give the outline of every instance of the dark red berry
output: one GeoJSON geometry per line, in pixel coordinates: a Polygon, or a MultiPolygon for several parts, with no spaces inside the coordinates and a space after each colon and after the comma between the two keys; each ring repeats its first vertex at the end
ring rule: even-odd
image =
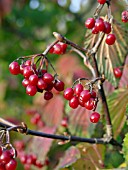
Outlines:
{"type": "Polygon", "coordinates": [[[128,9],[127,11],[123,11],[122,14],[122,22],[126,23],[127,21],[128,23],[128,9]]]}
{"type": "Polygon", "coordinates": [[[25,63],[26,66],[31,66],[31,60],[26,60],[25,63]]]}
{"type": "Polygon", "coordinates": [[[49,99],[53,98],[53,93],[49,91],[46,91],[44,94],[44,99],[47,100],[51,100],[49,99]]]}
{"type": "Polygon", "coordinates": [[[108,34],[108,35],[106,39],[106,43],[109,45],[113,45],[115,43],[116,37],[114,34],[108,34]]]}
{"type": "Polygon", "coordinates": [[[19,66],[18,62],[12,62],[9,66],[10,73],[14,75],[16,75],[20,74],[20,64],[19,66]]]}
{"type": "Polygon", "coordinates": [[[7,170],[15,170],[17,166],[17,161],[14,159],[12,159],[5,165],[6,169],[7,170]]]}
{"type": "Polygon", "coordinates": [[[120,78],[122,75],[122,70],[121,69],[117,67],[118,68],[114,68],[114,74],[116,78],[120,78]]]}
{"type": "Polygon", "coordinates": [[[44,83],[45,81],[48,85],[49,84],[54,80],[54,77],[49,73],[45,73],[43,76],[44,83]]]}
{"type": "Polygon", "coordinates": [[[85,102],[79,98],[79,105],[83,107],[85,107],[85,102]]]}
{"type": "Polygon", "coordinates": [[[105,30],[105,26],[104,22],[102,18],[97,18],[99,19],[96,19],[95,25],[95,29],[98,31],[104,31],[105,30]]]}
{"type": "Polygon", "coordinates": [[[89,90],[83,90],[80,94],[79,99],[80,97],[80,100],[84,101],[82,102],[86,102],[91,98],[91,94],[89,90]]]}
{"type": "Polygon", "coordinates": [[[80,94],[83,90],[83,85],[81,84],[77,84],[74,88],[74,94],[79,97],[80,94]]]}
{"type": "Polygon", "coordinates": [[[43,163],[42,163],[38,160],[37,159],[34,165],[39,168],[42,168],[44,166],[43,163]]]}
{"type": "Polygon", "coordinates": [[[64,42],[59,42],[60,46],[61,44],[62,53],[64,54],[65,53],[67,48],[67,44],[63,43],[64,42]]]}
{"type": "Polygon", "coordinates": [[[95,25],[95,19],[93,18],[88,18],[85,23],[85,27],[89,29],[92,29],[95,25]]]}
{"type": "Polygon", "coordinates": [[[111,31],[111,24],[109,22],[105,21],[104,24],[105,26],[104,33],[109,34],[111,31]]]}
{"type": "Polygon", "coordinates": [[[30,74],[29,80],[29,84],[32,85],[36,86],[38,81],[38,76],[35,74],[31,75],[30,74]]]}
{"type": "Polygon", "coordinates": [[[77,97],[75,96],[73,96],[69,102],[69,106],[74,109],[76,109],[78,107],[79,103],[79,101],[77,97]]]}
{"type": "Polygon", "coordinates": [[[1,155],[3,151],[2,152],[2,147],[0,145],[0,157],[1,155]]]}
{"type": "Polygon", "coordinates": [[[26,94],[30,95],[28,96],[33,96],[37,93],[37,89],[36,86],[28,85],[26,88],[26,94]]]}
{"type": "Polygon", "coordinates": [[[29,78],[31,74],[32,75],[33,75],[33,71],[31,67],[32,66],[26,66],[23,70],[23,75],[25,78],[29,78]]]}
{"type": "Polygon", "coordinates": [[[90,121],[93,123],[97,123],[98,122],[100,118],[100,114],[97,112],[93,112],[90,116],[90,121]]]}
{"type": "Polygon", "coordinates": [[[48,85],[47,84],[42,78],[39,78],[37,84],[37,86],[38,88],[43,90],[46,89],[48,85]]]}
{"type": "Polygon", "coordinates": [[[65,99],[69,100],[73,97],[74,93],[74,90],[71,88],[66,88],[63,95],[65,99]]]}
{"type": "Polygon", "coordinates": [[[93,90],[92,89],[91,96],[92,98],[96,98],[96,92],[93,90]]]}
{"type": "Polygon", "coordinates": [[[54,49],[53,53],[58,54],[62,54],[63,52],[60,44],[56,44],[54,45],[54,49]]]}
{"type": "Polygon", "coordinates": [[[95,105],[94,100],[94,98],[90,98],[85,104],[85,108],[89,110],[92,110],[94,107],[94,103],[95,105]]]}
{"type": "Polygon", "coordinates": [[[47,84],[47,88],[44,89],[47,91],[51,91],[52,90],[54,85],[52,81],[50,84],[47,84]]]}
{"type": "Polygon", "coordinates": [[[4,164],[0,164],[0,170],[6,170],[5,167],[5,165],[4,164]]]}
{"type": "Polygon", "coordinates": [[[96,0],[99,2],[97,3],[104,4],[105,4],[106,0],[96,0]]]}
{"type": "Polygon", "coordinates": [[[29,80],[27,79],[23,79],[22,84],[25,88],[26,87],[29,85],[29,80]]]}
{"type": "Polygon", "coordinates": [[[7,164],[11,159],[11,155],[9,151],[7,150],[3,151],[3,152],[0,157],[0,163],[2,163],[7,164]]]}
{"type": "Polygon", "coordinates": [[[54,88],[58,91],[63,91],[64,89],[64,83],[60,80],[56,80],[54,83],[54,88]]]}
{"type": "Polygon", "coordinates": [[[98,34],[100,32],[95,28],[97,27],[93,27],[92,30],[93,35],[94,34],[98,34]]]}

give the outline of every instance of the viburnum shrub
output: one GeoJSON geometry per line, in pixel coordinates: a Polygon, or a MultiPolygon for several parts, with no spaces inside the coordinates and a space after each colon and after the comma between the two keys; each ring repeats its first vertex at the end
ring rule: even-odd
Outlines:
{"type": "MultiPolygon", "coordinates": [[[[124,37],[128,38],[128,32],[121,27],[112,15],[110,0],[97,0],[98,5],[94,13],[94,15],[87,18],[83,26],[85,25],[86,32],[85,39],[85,46],[82,47],[68,39],[59,33],[53,32],[55,38],[54,42],[47,46],[43,53],[39,54],[33,54],[29,56],[18,57],[10,63],[9,68],[10,73],[13,75],[22,77],[22,85],[25,90],[27,95],[34,96],[38,94],[43,95],[43,100],[45,107],[53,100],[52,109],[59,106],[54,97],[58,95],[60,96],[59,100],[63,99],[65,103],[65,106],[63,110],[64,114],[62,119],[59,124],[62,131],[65,130],[64,135],[53,134],[36,131],[29,129],[23,121],[21,125],[14,125],[2,119],[0,124],[3,128],[1,130],[0,164],[0,170],[15,170],[17,166],[16,155],[22,164],[25,170],[29,170],[34,167],[40,169],[47,166],[51,167],[56,165],[50,165],[50,159],[40,160],[37,155],[30,150],[26,153],[25,149],[26,145],[25,140],[15,141],[13,147],[10,141],[10,131],[18,132],[23,134],[61,140],[59,144],[65,144],[68,142],[83,142],[93,144],[110,144],[120,149],[122,148],[122,143],[116,139],[115,129],[119,127],[113,128],[113,122],[115,118],[118,123],[120,116],[118,120],[118,108],[121,102],[122,107],[126,107],[128,101],[128,97],[127,93],[123,91],[125,98],[125,103],[121,101],[123,97],[114,93],[113,100],[107,101],[106,89],[117,89],[121,83],[120,79],[123,78],[123,70],[126,67],[125,62],[127,51],[127,44],[124,37]],[[75,52],[84,60],[83,63],[88,69],[92,76],[90,77],[80,77],[74,80],[73,84],[68,87],[62,75],[58,74],[55,69],[49,58],[49,55],[60,55],[63,59],[63,54],[71,52],[75,52]],[[91,134],[94,138],[88,138],[75,136],[70,132],[71,128],[70,129],[71,114],[77,114],[76,119],[80,119],[80,113],[83,109],[88,115],[86,119],[88,120],[92,127],[91,131],[94,127],[104,129],[105,133],[103,136],[98,137],[91,134]],[[115,105],[116,117],[110,115],[110,111],[114,112],[115,111],[110,109],[108,104],[110,101],[110,105],[115,105]],[[102,9],[106,11],[104,16],[101,15],[102,9]],[[120,102],[115,100],[120,97],[120,102]],[[110,88],[105,84],[109,83],[110,88]],[[113,59],[113,54],[116,57],[113,59]],[[60,79],[61,75],[62,80],[60,79]]],[[[45,126],[44,118],[39,111],[30,111],[26,113],[30,118],[30,122],[37,128],[43,129],[45,126]]],[[[83,156],[89,148],[88,146],[83,144],[75,150],[78,154],[76,160],[80,159],[78,148],[81,152],[83,156]]],[[[124,10],[120,16],[120,21],[121,19],[124,25],[128,20],[128,11],[124,10]]],[[[64,163],[60,161],[61,168],[64,168],[61,164],[72,165],[74,170],[76,165],[72,163],[76,162],[71,158],[71,164],[66,159],[64,163]]],[[[105,166],[100,159],[99,164],[94,167],[105,168],[105,166]]],[[[95,149],[93,148],[98,156],[100,155],[96,145],[95,149]]],[[[69,150],[65,155],[68,156],[72,156],[69,150]]],[[[82,156],[83,161],[89,158],[82,156]]],[[[72,150],[73,156],[76,154],[72,150]]],[[[88,167],[84,163],[83,167],[88,167]]],[[[39,151],[40,153],[40,146],[38,146],[39,151]]],[[[59,129],[57,133],[61,133],[59,129]]],[[[91,155],[87,155],[90,159],[91,155]]],[[[74,128],[77,128],[74,123],[74,128]]],[[[59,164],[57,169],[60,169],[59,164]]],[[[62,156],[61,151],[59,154],[62,156]]],[[[47,109],[47,115],[48,113],[48,107],[47,109]]],[[[51,112],[51,118],[52,116],[52,110],[51,112]]],[[[75,118],[71,118],[75,121],[75,118]]],[[[90,167],[86,168],[90,170],[90,167]]],[[[54,134],[54,130],[52,129],[54,134]]]]}

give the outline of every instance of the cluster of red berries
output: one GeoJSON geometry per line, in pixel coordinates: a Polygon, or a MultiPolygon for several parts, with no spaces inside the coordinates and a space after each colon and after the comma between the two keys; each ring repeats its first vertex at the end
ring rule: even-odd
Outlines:
{"type": "Polygon", "coordinates": [[[26,94],[28,94],[30,96],[34,96],[37,92],[41,92],[45,91],[44,95],[44,99],[46,100],[50,100],[53,96],[53,94],[51,90],[53,89],[53,86],[59,92],[64,90],[64,83],[60,80],[56,78],[49,73],[48,74],[47,70],[43,69],[39,71],[36,69],[36,65],[35,64],[33,65],[31,61],[32,60],[27,60],[26,62],[20,65],[19,64],[18,62],[12,62],[9,66],[10,73],[14,75],[22,74],[24,77],[23,82],[22,80],[22,84],[26,89],[26,94]]]}
{"type": "Polygon", "coordinates": [[[8,150],[4,149],[1,147],[0,148],[0,170],[15,170],[17,166],[17,162],[14,158],[14,153],[12,149],[8,150]]]}
{"type": "Polygon", "coordinates": [[[30,153],[28,154],[24,152],[25,146],[24,142],[22,141],[16,141],[14,142],[15,148],[16,148],[18,153],[18,157],[23,165],[24,165],[24,170],[31,170],[31,167],[34,166],[37,168],[41,168],[49,164],[49,160],[47,158],[44,162],[43,164],[42,162],[38,160],[36,155],[32,153],[30,155],[30,153]]]}
{"type": "Polygon", "coordinates": [[[91,29],[93,34],[98,34],[100,32],[105,32],[103,33],[108,34],[106,38],[106,44],[111,45],[113,45],[115,42],[116,38],[115,34],[113,34],[111,33],[110,35],[111,29],[111,24],[109,22],[105,21],[101,18],[96,19],[96,20],[93,18],[88,18],[85,23],[86,28],[91,29]]]}
{"type": "Polygon", "coordinates": [[[128,9],[127,11],[123,11],[122,14],[122,22],[126,23],[127,21],[128,23],[128,9]]]}
{"type": "Polygon", "coordinates": [[[105,4],[106,2],[106,0],[97,0],[97,2],[101,4],[105,4]]]}
{"type": "Polygon", "coordinates": [[[49,52],[53,54],[64,54],[65,53],[67,48],[67,44],[66,44],[62,42],[59,42],[53,46],[50,50],[49,52]]]}
{"type": "MultiPolygon", "coordinates": [[[[79,105],[83,107],[84,107],[89,110],[93,110],[96,109],[96,104],[97,100],[96,93],[93,89],[91,93],[89,90],[85,89],[84,88],[82,84],[78,84],[73,88],[67,88],[64,90],[64,94],[63,95],[66,100],[69,100],[69,106],[74,109],[76,109],[79,105]]],[[[95,123],[92,121],[91,121],[91,122],[95,123]]]]}
{"type": "Polygon", "coordinates": [[[122,75],[122,70],[119,68],[117,67],[113,69],[115,77],[118,78],[120,78],[122,75]]]}

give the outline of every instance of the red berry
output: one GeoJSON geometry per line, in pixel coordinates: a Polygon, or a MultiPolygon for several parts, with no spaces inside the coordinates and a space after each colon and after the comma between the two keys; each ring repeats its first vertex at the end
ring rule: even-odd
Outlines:
{"type": "Polygon", "coordinates": [[[104,24],[105,26],[104,33],[109,34],[111,31],[111,24],[110,23],[105,21],[104,24]]]}
{"type": "Polygon", "coordinates": [[[17,166],[17,161],[14,159],[12,159],[5,165],[6,169],[7,170],[15,170],[17,166]]]}
{"type": "Polygon", "coordinates": [[[31,66],[31,60],[26,60],[25,63],[26,66],[31,66]]]}
{"type": "Polygon", "coordinates": [[[1,155],[3,151],[2,152],[2,147],[0,145],[0,157],[1,155]]]}
{"type": "Polygon", "coordinates": [[[32,85],[36,86],[38,81],[38,76],[35,74],[31,75],[30,74],[29,80],[29,84],[32,85]]]}
{"type": "Polygon", "coordinates": [[[91,98],[85,103],[85,108],[89,110],[92,110],[94,107],[94,100],[95,99],[91,98]]]}
{"type": "Polygon", "coordinates": [[[97,27],[93,27],[92,30],[93,35],[94,34],[98,34],[100,32],[95,28],[97,27]]]}
{"type": "Polygon", "coordinates": [[[92,98],[96,98],[96,92],[93,90],[92,89],[91,96],[92,98]]]}
{"type": "Polygon", "coordinates": [[[37,159],[34,165],[39,168],[42,168],[44,165],[38,160],[37,159]]]}
{"type": "Polygon", "coordinates": [[[0,164],[0,170],[6,170],[5,167],[5,165],[4,164],[0,164]]]}
{"type": "Polygon", "coordinates": [[[30,96],[34,96],[36,94],[37,90],[36,86],[28,85],[26,88],[26,94],[28,94],[30,96]]]}
{"type": "Polygon", "coordinates": [[[109,45],[113,45],[115,42],[116,38],[114,34],[108,34],[107,38],[106,39],[106,43],[109,45]]]}
{"type": "Polygon", "coordinates": [[[85,107],[85,102],[79,98],[79,102],[80,106],[85,107]]]}
{"type": "Polygon", "coordinates": [[[37,86],[38,88],[43,90],[46,89],[48,85],[47,84],[42,78],[39,78],[37,84],[37,86]]]}
{"type": "Polygon", "coordinates": [[[122,75],[122,70],[121,72],[120,68],[116,67],[118,68],[114,68],[114,74],[116,78],[120,78],[122,75]]]}
{"type": "Polygon", "coordinates": [[[82,102],[86,102],[91,98],[91,94],[89,90],[83,90],[80,94],[79,99],[80,97],[80,100],[84,101],[82,102]]]}
{"type": "Polygon", "coordinates": [[[52,81],[50,84],[47,84],[47,88],[44,89],[47,91],[51,91],[54,85],[52,81]]]}
{"type": "Polygon", "coordinates": [[[16,75],[20,74],[20,64],[19,66],[18,62],[12,62],[9,66],[10,73],[14,75],[16,75]]]}
{"type": "Polygon", "coordinates": [[[48,85],[49,84],[54,80],[54,77],[49,73],[45,73],[43,76],[44,83],[45,81],[48,85]]]}
{"type": "Polygon", "coordinates": [[[51,100],[49,99],[53,98],[53,93],[49,91],[46,91],[44,94],[44,99],[47,100],[51,100]]]}
{"type": "Polygon", "coordinates": [[[29,85],[29,80],[27,79],[23,79],[22,84],[25,88],[26,87],[29,85]]]}
{"type": "Polygon", "coordinates": [[[81,84],[77,84],[74,88],[74,94],[79,97],[80,94],[83,90],[83,85],[81,84]]]}
{"type": "Polygon", "coordinates": [[[36,113],[31,119],[31,123],[36,125],[41,119],[41,115],[38,113],[36,113]]]}
{"type": "Polygon", "coordinates": [[[106,0],[96,0],[99,2],[97,3],[104,4],[105,4],[106,0]]]}
{"type": "Polygon", "coordinates": [[[65,99],[69,100],[73,97],[74,93],[74,90],[71,88],[66,88],[63,95],[65,99]]]}
{"type": "Polygon", "coordinates": [[[128,11],[123,11],[122,14],[122,22],[126,22],[124,23],[128,22],[128,11]]]}
{"type": "Polygon", "coordinates": [[[93,123],[97,123],[98,122],[100,118],[100,114],[97,112],[93,112],[90,116],[90,121],[93,123]]]}
{"type": "Polygon", "coordinates": [[[88,18],[85,23],[85,27],[89,29],[92,29],[95,25],[95,19],[93,18],[88,18]]]}
{"type": "Polygon", "coordinates": [[[96,19],[95,25],[95,29],[98,31],[104,31],[105,30],[105,26],[104,22],[102,18],[97,18],[99,19],[96,19]]]}
{"type": "Polygon", "coordinates": [[[63,52],[60,44],[56,44],[54,45],[54,49],[53,53],[58,54],[62,54],[63,52]]]}
{"type": "Polygon", "coordinates": [[[20,157],[20,160],[22,164],[26,164],[27,160],[27,155],[26,154],[22,154],[20,157]]]}
{"type": "Polygon", "coordinates": [[[23,71],[23,75],[25,78],[29,78],[31,74],[32,76],[33,74],[33,69],[32,71],[31,66],[26,66],[23,71]]]}
{"type": "Polygon", "coordinates": [[[76,109],[78,107],[79,103],[79,101],[77,97],[75,96],[73,96],[69,102],[69,106],[74,109],[76,109]]]}
{"type": "Polygon", "coordinates": [[[64,42],[59,42],[60,46],[61,44],[62,53],[65,53],[67,48],[67,44],[63,43],[64,42]]]}
{"type": "Polygon", "coordinates": [[[54,47],[52,47],[49,51],[51,54],[54,53],[54,47]]]}
{"type": "Polygon", "coordinates": [[[0,157],[0,163],[2,163],[7,164],[11,159],[11,155],[9,151],[7,150],[3,151],[3,152],[0,157]]]}
{"type": "Polygon", "coordinates": [[[60,80],[56,80],[54,83],[54,88],[58,91],[63,91],[64,89],[64,83],[60,80]]]}

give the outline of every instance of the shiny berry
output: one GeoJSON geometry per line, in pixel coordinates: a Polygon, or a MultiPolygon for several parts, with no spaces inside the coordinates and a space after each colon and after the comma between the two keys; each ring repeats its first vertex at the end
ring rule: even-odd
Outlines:
{"type": "Polygon", "coordinates": [[[39,78],[37,83],[37,87],[40,89],[42,89],[42,90],[47,88],[48,85],[47,84],[42,78],[39,78]]]}
{"type": "Polygon", "coordinates": [[[29,80],[27,79],[23,79],[22,84],[25,88],[26,87],[29,85],[29,80]]]}
{"type": "Polygon", "coordinates": [[[73,96],[69,102],[69,106],[74,109],[76,109],[78,107],[79,103],[79,101],[77,97],[75,95],[74,98],[73,96]]]}
{"type": "Polygon", "coordinates": [[[85,27],[89,29],[92,29],[95,25],[95,19],[93,18],[88,18],[85,23],[85,27]]]}
{"type": "Polygon", "coordinates": [[[105,30],[105,26],[104,22],[102,18],[97,18],[99,19],[96,19],[95,25],[95,29],[98,31],[104,31],[105,30]]]}
{"type": "Polygon", "coordinates": [[[0,163],[2,163],[7,164],[11,159],[11,155],[9,151],[7,150],[3,151],[3,152],[0,157],[0,163]]]}
{"type": "Polygon", "coordinates": [[[54,80],[54,77],[49,73],[45,73],[43,76],[44,83],[45,82],[49,84],[54,80]]]}
{"type": "Polygon", "coordinates": [[[16,75],[20,74],[20,64],[19,66],[18,62],[12,62],[9,66],[9,70],[11,74],[16,75]]]}
{"type": "Polygon", "coordinates": [[[115,43],[116,37],[114,34],[108,34],[105,42],[109,45],[113,45],[115,43]]]}
{"type": "Polygon", "coordinates": [[[65,99],[69,100],[73,97],[74,93],[74,90],[72,88],[69,88],[65,89],[65,90],[63,95],[65,99]]]}
{"type": "Polygon", "coordinates": [[[47,84],[47,88],[44,89],[47,91],[51,91],[52,90],[54,85],[52,81],[50,84],[47,84]]]}
{"type": "Polygon", "coordinates": [[[26,88],[26,94],[28,94],[30,96],[34,96],[36,94],[37,90],[36,86],[28,85],[26,88]]]}
{"type": "Polygon", "coordinates": [[[105,21],[104,24],[105,26],[104,33],[109,34],[111,31],[111,24],[109,22],[105,21]]]}
{"type": "Polygon", "coordinates": [[[7,170],[15,170],[17,166],[17,161],[14,159],[12,159],[5,165],[6,169],[7,170]]]}
{"type": "Polygon", "coordinates": [[[92,30],[92,34],[98,34],[100,32],[95,28],[97,27],[93,27],[92,30]]]}
{"type": "Polygon", "coordinates": [[[105,4],[106,0],[96,0],[99,2],[97,3],[104,4],[105,4]]]}
{"type": "Polygon", "coordinates": [[[49,91],[46,91],[44,94],[44,99],[47,100],[51,100],[49,99],[53,98],[53,93],[49,91]]]}
{"type": "Polygon", "coordinates": [[[60,44],[56,44],[54,45],[54,49],[53,53],[58,54],[62,54],[63,52],[60,44]]]}
{"type": "Polygon", "coordinates": [[[54,83],[54,88],[58,91],[63,91],[64,89],[64,83],[60,80],[56,80],[54,83]]]}
{"type": "Polygon", "coordinates": [[[38,76],[35,74],[31,75],[30,74],[29,80],[29,84],[32,85],[36,86],[38,81],[38,76]]]}
{"type": "Polygon", "coordinates": [[[122,22],[126,23],[127,21],[128,23],[128,11],[123,11],[122,14],[122,22]]]}
{"type": "Polygon", "coordinates": [[[80,97],[80,100],[84,101],[82,102],[86,102],[91,98],[91,94],[89,90],[83,90],[80,94],[79,99],[80,97]]]}
{"type": "Polygon", "coordinates": [[[26,66],[23,70],[23,75],[25,78],[29,78],[31,74],[32,76],[33,74],[33,70],[32,72],[31,66],[26,66]]]}
{"type": "Polygon", "coordinates": [[[83,90],[83,85],[81,84],[77,84],[74,88],[74,94],[77,96],[81,95],[80,94],[83,90]]]}
{"type": "Polygon", "coordinates": [[[95,99],[91,98],[85,103],[85,108],[89,110],[92,110],[94,107],[94,100],[95,99]]]}
{"type": "Polygon", "coordinates": [[[116,78],[120,78],[122,75],[122,70],[121,69],[117,67],[118,68],[114,68],[114,74],[116,78]]]}
{"type": "Polygon", "coordinates": [[[100,118],[100,114],[97,112],[93,112],[90,116],[90,121],[93,123],[97,123],[98,122],[100,118]]]}
{"type": "Polygon", "coordinates": [[[63,43],[64,42],[59,42],[60,46],[61,44],[62,53],[65,53],[67,48],[67,44],[63,43]]]}

